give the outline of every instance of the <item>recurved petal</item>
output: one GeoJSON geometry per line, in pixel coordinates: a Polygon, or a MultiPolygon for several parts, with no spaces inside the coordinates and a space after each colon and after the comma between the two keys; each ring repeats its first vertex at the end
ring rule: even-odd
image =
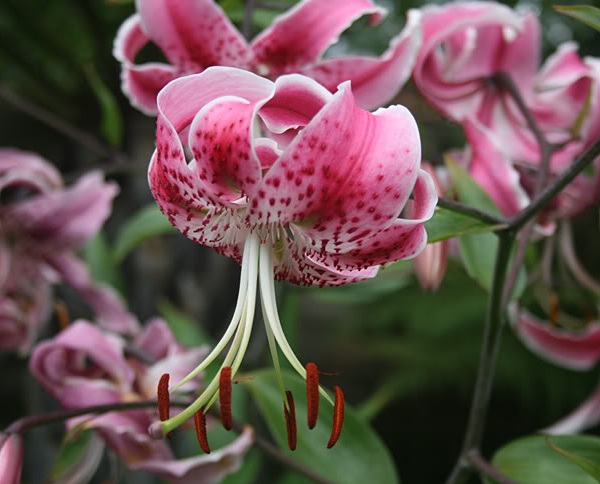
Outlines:
{"type": "Polygon", "coordinates": [[[129,464],[133,468],[153,472],[175,484],[215,484],[222,481],[224,477],[238,470],[241,466],[245,455],[252,445],[254,440],[254,431],[251,427],[247,426],[240,435],[231,443],[209,454],[183,459],[150,458],[129,464]]]}
{"type": "Polygon", "coordinates": [[[600,422],[600,387],[597,387],[594,393],[587,399],[576,409],[571,413],[549,427],[542,430],[543,433],[551,434],[555,435],[579,433],[594,426],[600,422]]]}
{"type": "Polygon", "coordinates": [[[308,65],[318,60],[329,46],[337,41],[339,35],[357,19],[366,14],[371,14],[371,21],[378,22],[386,11],[374,5],[370,0],[329,0],[325,2],[318,0],[303,0],[285,14],[279,17],[265,30],[253,40],[251,46],[260,69],[265,69],[270,77],[276,77],[281,74],[291,72],[303,66],[308,65]]]}
{"type": "Polygon", "coordinates": [[[74,323],[60,333],[53,339],[44,341],[36,346],[30,360],[30,370],[36,379],[56,398],[66,407],[76,407],[121,401],[123,395],[130,391],[134,378],[133,372],[123,357],[122,351],[123,341],[105,334],[93,325],[85,321],[79,321],[74,323]]]}
{"type": "Polygon", "coordinates": [[[35,153],[20,150],[13,148],[0,148],[0,193],[8,187],[23,187],[38,193],[44,193],[48,191],[53,191],[62,188],[63,182],[59,171],[50,163],[35,153]]]}
{"type": "Polygon", "coordinates": [[[584,331],[574,332],[556,328],[537,318],[527,311],[512,305],[509,311],[511,322],[516,333],[527,347],[540,357],[558,365],[576,370],[585,370],[594,366],[600,357],[600,323],[594,322],[588,325],[584,331]]]}
{"type": "Polygon", "coordinates": [[[231,23],[217,3],[212,0],[137,0],[136,4],[141,20],[141,26],[146,35],[159,46],[169,61],[182,73],[197,73],[210,66],[221,65],[249,68],[252,57],[251,50],[243,37],[231,23]]]}
{"type": "Polygon", "coordinates": [[[297,136],[265,176],[263,186],[264,197],[260,197],[258,208],[253,214],[258,222],[276,221],[280,223],[293,223],[296,229],[312,240],[315,250],[334,253],[343,243],[367,237],[391,225],[404,206],[416,180],[420,161],[420,146],[418,130],[411,114],[402,106],[394,106],[371,113],[360,109],[355,104],[348,83],[344,83],[329,102],[297,136]],[[267,215],[260,218],[260,211],[267,215]]]}
{"type": "Polygon", "coordinates": [[[412,73],[417,52],[421,43],[420,15],[418,10],[410,10],[407,24],[400,34],[392,40],[388,49],[379,57],[353,55],[326,59],[300,69],[302,73],[316,80],[334,93],[338,85],[346,80],[350,80],[355,98],[358,106],[364,109],[373,109],[383,105],[390,101],[406,82],[412,73]]]}
{"type": "Polygon", "coordinates": [[[519,174],[507,157],[500,151],[496,143],[491,138],[493,134],[477,123],[471,120],[465,120],[463,124],[468,142],[471,148],[471,159],[469,167],[469,172],[501,210],[504,216],[510,217],[515,214],[529,203],[529,198],[521,186],[519,174]]]}

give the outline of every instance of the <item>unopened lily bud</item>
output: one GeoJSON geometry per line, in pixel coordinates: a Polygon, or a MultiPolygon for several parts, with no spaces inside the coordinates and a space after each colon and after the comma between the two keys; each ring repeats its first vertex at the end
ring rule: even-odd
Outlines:
{"type": "Polygon", "coordinates": [[[0,437],[0,481],[4,484],[19,484],[21,481],[21,474],[23,458],[23,448],[22,439],[19,434],[2,434],[0,437]]]}

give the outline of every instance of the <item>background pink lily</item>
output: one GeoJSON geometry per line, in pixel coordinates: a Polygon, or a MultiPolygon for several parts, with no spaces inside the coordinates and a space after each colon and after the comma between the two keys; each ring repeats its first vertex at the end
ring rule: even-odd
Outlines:
{"type": "MultiPolygon", "coordinates": [[[[533,352],[542,358],[560,366],[580,371],[593,368],[600,359],[600,321],[592,321],[586,324],[584,329],[577,332],[557,327],[539,319],[527,311],[513,305],[510,312],[511,322],[516,333],[526,346],[533,352]]],[[[577,433],[593,426],[600,422],[600,385],[591,396],[569,415],[544,430],[547,433],[558,434],[577,433]]]]}
{"type": "Polygon", "coordinates": [[[249,43],[233,25],[214,0],[137,0],[137,12],[123,24],[115,40],[114,55],[122,64],[122,89],[133,105],[148,114],[156,114],[156,95],[168,82],[183,75],[198,73],[211,66],[227,66],[247,69],[273,79],[283,74],[298,72],[312,77],[333,92],[342,81],[351,80],[358,104],[364,108],[374,108],[388,102],[404,84],[410,75],[420,39],[418,14],[413,11],[404,30],[392,40],[387,51],[378,57],[356,55],[322,59],[323,54],[354,21],[364,15],[369,15],[372,23],[378,23],[386,12],[369,0],[304,0],[279,17],[265,30],[249,43]],[[158,46],[169,63],[152,62],[139,65],[134,62],[138,53],[149,41],[158,46]]]}
{"type": "Polygon", "coordinates": [[[36,155],[14,149],[0,149],[0,192],[5,198],[0,207],[0,348],[19,348],[24,351],[28,349],[50,312],[50,289],[52,284],[64,282],[75,289],[97,314],[100,323],[119,331],[130,332],[138,328],[134,318],[125,308],[113,288],[93,283],[85,265],[74,253],[98,231],[110,213],[111,203],[117,192],[116,185],[104,182],[100,173],[93,172],[83,177],[71,188],[64,188],[60,174],[50,163],[36,155]]]}

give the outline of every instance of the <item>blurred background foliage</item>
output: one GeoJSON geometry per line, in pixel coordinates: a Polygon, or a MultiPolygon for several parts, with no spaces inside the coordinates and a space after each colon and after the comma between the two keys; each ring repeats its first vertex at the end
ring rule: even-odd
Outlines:
{"type": "MultiPolygon", "coordinates": [[[[116,29],[135,8],[131,1],[75,0],[3,0],[0,4],[0,144],[35,151],[57,164],[69,181],[91,169],[101,169],[121,185],[121,193],[104,234],[88,246],[86,253],[96,277],[112,282],[125,293],[131,308],[143,320],[160,312],[167,314],[185,340],[198,337],[198,326],[205,339],[218,336],[231,313],[236,296],[238,265],[186,240],[178,234],[155,236],[171,230],[151,215],[133,230],[135,240],[123,250],[123,231],[134,215],[151,201],[145,175],[154,140],[154,120],[134,111],[120,92],[119,66],[111,54],[116,29]]],[[[404,482],[442,482],[459,452],[476,371],[487,294],[466,275],[459,262],[452,261],[440,290],[433,294],[424,293],[415,281],[409,261],[391,265],[372,281],[335,289],[301,288],[280,284],[280,311],[290,339],[303,361],[316,361],[324,371],[335,373],[324,384],[341,384],[358,413],[371,422],[387,446],[404,482]]],[[[508,329],[504,337],[483,453],[488,456],[503,443],[546,426],[571,410],[594,389],[596,374],[578,374],[554,367],[529,354],[508,329]]],[[[16,355],[0,355],[2,426],[22,414],[38,412],[54,406],[27,374],[26,361],[16,355]]],[[[425,158],[440,164],[444,150],[463,145],[460,129],[445,121],[425,103],[410,83],[395,100],[407,105],[419,119],[425,158]]],[[[331,49],[381,53],[403,24],[406,10],[424,5],[422,1],[378,1],[391,12],[378,28],[366,28],[366,21],[358,21],[331,49]]],[[[518,3],[518,7],[533,7],[539,13],[544,33],[544,57],[563,41],[578,41],[583,55],[598,55],[598,33],[553,11],[549,0],[518,3]]],[[[47,476],[60,439],[60,426],[33,432],[27,442],[25,482],[42,482],[47,476]]],[[[574,221],[589,268],[600,268],[597,248],[585,246],[598,229],[597,210],[574,221]]],[[[301,481],[255,453],[249,464],[272,480],[288,483],[301,481]]],[[[255,331],[245,371],[269,365],[264,334],[255,331]]],[[[254,16],[255,34],[279,12],[258,7],[254,16]]],[[[235,22],[242,20],[244,4],[242,0],[220,1],[235,22]]],[[[87,316],[87,310],[64,288],[57,297],[67,300],[74,316],[87,316]]],[[[109,458],[105,464],[110,479],[123,474],[109,458]]],[[[151,476],[127,474],[126,482],[151,482],[151,476]]],[[[51,324],[44,336],[54,335],[57,325],[51,324]]]]}

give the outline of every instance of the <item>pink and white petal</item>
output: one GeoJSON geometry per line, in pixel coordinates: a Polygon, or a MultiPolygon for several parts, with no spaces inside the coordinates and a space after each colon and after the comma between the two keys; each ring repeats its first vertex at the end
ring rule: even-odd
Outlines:
{"type": "Polygon", "coordinates": [[[248,425],[239,436],[231,443],[209,454],[183,459],[166,459],[153,457],[129,464],[131,468],[149,471],[155,473],[174,484],[215,484],[222,481],[226,476],[235,472],[240,469],[244,457],[254,442],[254,429],[248,425]]]}
{"type": "Polygon", "coordinates": [[[141,333],[135,338],[134,342],[135,346],[143,351],[157,360],[164,358],[168,355],[176,352],[182,348],[176,340],[168,324],[163,319],[156,317],[146,322],[141,333]]]}
{"type": "Polygon", "coordinates": [[[136,4],[141,20],[141,27],[148,37],[159,46],[169,61],[182,73],[197,73],[210,66],[221,65],[249,68],[252,60],[252,52],[242,35],[231,23],[219,5],[212,0],[137,0],[136,4]]]}
{"type": "Polygon", "coordinates": [[[261,106],[259,114],[268,130],[273,133],[280,134],[292,129],[300,128],[306,126],[310,121],[332,98],[331,93],[317,82],[309,77],[296,74],[290,74],[278,78],[275,82],[275,88],[272,97],[261,106]]]}
{"type": "Polygon", "coordinates": [[[507,72],[527,99],[527,94],[533,86],[535,76],[540,65],[541,47],[541,41],[542,37],[538,18],[532,11],[523,16],[522,27],[515,32],[508,32],[505,36],[504,48],[500,62],[499,70],[507,72]]]}
{"type": "Polygon", "coordinates": [[[283,15],[279,16],[271,25],[254,39],[251,44],[259,70],[263,70],[271,77],[298,70],[302,66],[313,63],[320,58],[327,48],[338,40],[340,34],[345,30],[357,19],[367,14],[371,14],[371,20],[377,23],[383,16],[386,11],[375,5],[369,0],[329,0],[325,2],[318,0],[303,0],[283,15]]]}
{"type": "Polygon", "coordinates": [[[51,163],[34,153],[12,148],[0,148],[0,192],[8,187],[24,187],[39,193],[43,193],[60,189],[64,186],[60,173],[51,163]]]}
{"type": "Polygon", "coordinates": [[[542,430],[543,433],[552,435],[573,434],[582,432],[596,425],[600,422],[600,387],[598,387],[593,394],[580,405],[580,406],[567,416],[550,426],[542,430]]]}
{"type": "Polygon", "coordinates": [[[258,108],[256,103],[250,103],[239,97],[226,96],[218,98],[202,107],[190,125],[189,145],[195,160],[196,176],[206,191],[210,191],[211,197],[228,202],[234,202],[245,196],[252,197],[262,177],[261,163],[254,150],[252,133],[254,128],[255,115],[258,108]]]}
{"type": "Polygon", "coordinates": [[[108,336],[91,324],[84,321],[79,321],[74,323],[53,339],[44,341],[35,347],[29,364],[30,370],[36,379],[66,407],[76,407],[121,401],[123,395],[130,391],[134,376],[132,369],[128,366],[122,355],[122,341],[108,336]]]}
{"type": "Polygon", "coordinates": [[[550,56],[547,59],[537,75],[535,84],[537,89],[555,89],[564,87],[571,84],[580,78],[590,74],[590,69],[578,55],[578,45],[574,42],[567,42],[560,45],[556,51],[550,56]]]}
{"type": "Polygon", "coordinates": [[[503,214],[508,217],[513,215],[529,204],[529,198],[521,186],[519,174],[512,164],[500,150],[495,141],[491,139],[492,133],[479,124],[468,119],[463,122],[466,137],[471,149],[471,161],[468,169],[470,174],[474,178],[500,209],[503,214]]]}
{"type": "Polygon", "coordinates": [[[254,141],[254,149],[263,170],[268,170],[277,160],[283,152],[278,146],[277,142],[275,140],[268,138],[256,138],[254,141]]]}
{"type": "Polygon", "coordinates": [[[19,224],[19,230],[23,236],[29,237],[39,246],[45,245],[47,249],[62,250],[78,248],[85,242],[95,235],[110,214],[112,200],[118,192],[117,184],[104,182],[101,172],[93,172],[84,176],[73,186],[63,191],[55,191],[40,195],[14,205],[5,213],[5,217],[11,218],[11,225],[19,224]]]}
{"type": "Polygon", "coordinates": [[[59,274],[62,281],[73,288],[93,310],[99,325],[110,331],[127,335],[134,335],[139,332],[140,326],[137,320],[126,308],[117,292],[109,286],[97,284],[93,281],[86,265],[74,255],[66,253],[57,253],[46,257],[46,262],[59,274]]]}
{"type": "Polygon", "coordinates": [[[600,322],[590,323],[584,331],[577,333],[556,329],[537,318],[527,311],[520,309],[513,305],[509,310],[512,325],[517,335],[529,349],[542,358],[560,366],[576,370],[585,370],[593,367],[600,358],[600,322]]]}
{"type": "Polygon", "coordinates": [[[357,56],[347,56],[322,60],[312,65],[307,66],[301,69],[302,73],[314,79],[331,91],[335,92],[339,84],[347,80],[351,81],[353,94],[359,107],[369,110],[383,105],[390,101],[406,82],[411,75],[418,50],[421,43],[420,16],[417,10],[410,10],[407,24],[400,34],[392,40],[388,49],[379,57],[357,56]]]}
{"type": "Polygon", "coordinates": [[[2,440],[0,440],[0,481],[4,484],[21,484],[21,474],[23,463],[23,444],[21,435],[16,433],[11,433],[6,436],[2,433],[2,440]]]}
{"type": "Polygon", "coordinates": [[[390,226],[399,214],[407,200],[417,177],[420,160],[420,146],[418,130],[413,117],[404,107],[394,106],[371,113],[360,109],[356,106],[348,83],[344,83],[330,101],[299,134],[265,176],[256,206],[251,206],[256,223],[291,223],[307,237],[317,242],[319,251],[335,252],[337,247],[365,230],[369,231],[361,238],[390,226]],[[366,230],[364,220],[370,220],[366,230]]]}

